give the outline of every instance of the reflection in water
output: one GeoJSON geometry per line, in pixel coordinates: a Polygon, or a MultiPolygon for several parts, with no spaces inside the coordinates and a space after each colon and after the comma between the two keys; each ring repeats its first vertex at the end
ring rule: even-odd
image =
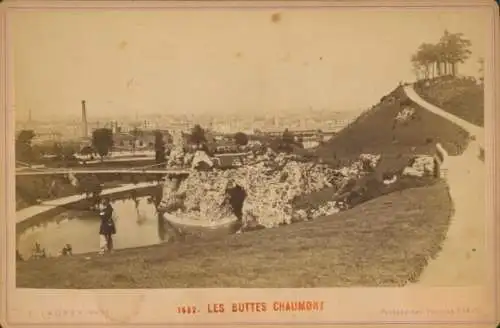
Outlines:
{"type": "MultiPolygon", "coordinates": [[[[17,247],[22,257],[26,259],[31,257],[33,247],[37,241],[44,248],[48,256],[58,256],[67,243],[71,245],[73,253],[97,252],[99,248],[99,228],[100,222],[98,213],[89,211],[85,212],[72,211],[68,210],[36,226],[28,228],[17,235],[17,247]]],[[[138,197],[134,194],[132,199],[123,199],[112,202],[115,214],[117,233],[114,237],[115,249],[144,246],[163,242],[168,240],[174,233],[170,232],[166,228],[162,215],[156,211],[156,207],[161,201],[161,188],[156,188],[152,195],[147,197],[138,197]]]]}

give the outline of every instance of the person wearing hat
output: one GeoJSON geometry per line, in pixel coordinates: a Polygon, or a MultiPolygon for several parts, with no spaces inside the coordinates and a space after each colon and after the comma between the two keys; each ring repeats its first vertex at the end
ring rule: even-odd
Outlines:
{"type": "Polygon", "coordinates": [[[116,233],[116,229],[115,224],[113,218],[113,209],[110,203],[109,198],[105,198],[102,203],[102,206],[99,214],[101,219],[100,230],[99,235],[100,233],[100,254],[103,254],[106,250],[110,252],[113,248],[113,241],[112,236],[116,233]]]}

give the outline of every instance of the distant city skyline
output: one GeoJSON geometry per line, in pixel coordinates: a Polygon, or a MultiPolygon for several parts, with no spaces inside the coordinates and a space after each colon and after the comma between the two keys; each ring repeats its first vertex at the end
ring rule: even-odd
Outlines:
{"type": "Polygon", "coordinates": [[[10,13],[14,86],[16,119],[24,121],[32,110],[32,119],[42,118],[61,119],[65,117],[80,118],[80,102],[86,99],[89,119],[120,116],[173,115],[184,113],[188,115],[227,114],[246,112],[250,115],[279,114],[289,110],[300,111],[327,109],[333,112],[365,109],[373,105],[401,81],[412,81],[414,77],[409,58],[422,42],[436,42],[444,31],[461,32],[472,41],[472,56],[458,71],[465,75],[477,75],[479,67],[477,60],[485,54],[488,14],[484,11],[421,11],[311,10],[215,10],[191,10],[88,12],[80,10],[76,12],[16,12],[10,13]]]}
{"type": "MultiPolygon", "coordinates": [[[[313,118],[319,115],[325,115],[330,117],[334,117],[338,119],[347,118],[351,118],[356,116],[367,108],[357,109],[359,110],[343,111],[314,110],[300,111],[287,111],[271,113],[234,112],[222,113],[214,113],[206,112],[198,114],[189,115],[180,113],[172,113],[168,114],[162,113],[140,113],[128,115],[124,114],[112,115],[104,115],[97,112],[90,112],[90,115],[87,115],[89,121],[94,123],[99,122],[103,123],[112,121],[125,122],[129,123],[134,122],[138,123],[151,120],[179,120],[183,118],[186,120],[191,120],[200,122],[215,119],[220,120],[232,118],[233,119],[243,118],[247,120],[251,119],[255,120],[266,119],[277,117],[290,117],[294,118],[301,117],[309,117],[313,118]]],[[[76,122],[80,123],[82,119],[81,112],[72,111],[65,112],[55,117],[46,116],[41,113],[37,116],[33,114],[29,109],[24,118],[17,115],[16,120],[19,123],[36,122],[76,122]]]]}

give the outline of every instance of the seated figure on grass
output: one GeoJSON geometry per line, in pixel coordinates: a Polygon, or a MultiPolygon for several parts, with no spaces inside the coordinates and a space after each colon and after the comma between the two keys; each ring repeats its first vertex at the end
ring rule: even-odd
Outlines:
{"type": "Polygon", "coordinates": [[[61,251],[61,255],[64,256],[68,256],[72,255],[72,246],[70,244],[66,244],[61,251]]]}
{"type": "Polygon", "coordinates": [[[35,259],[45,258],[46,256],[46,254],[45,249],[41,248],[41,245],[37,242],[35,242],[35,243],[32,254],[32,258],[35,259]]]}

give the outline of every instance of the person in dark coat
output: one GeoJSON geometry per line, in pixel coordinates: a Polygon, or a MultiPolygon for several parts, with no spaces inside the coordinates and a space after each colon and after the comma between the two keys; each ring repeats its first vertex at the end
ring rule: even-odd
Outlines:
{"type": "Polygon", "coordinates": [[[101,239],[100,245],[101,253],[104,253],[106,250],[111,251],[113,248],[113,241],[112,236],[116,233],[116,229],[115,224],[113,218],[113,209],[108,198],[103,200],[102,207],[99,214],[101,219],[100,230],[99,232],[101,239]]]}

